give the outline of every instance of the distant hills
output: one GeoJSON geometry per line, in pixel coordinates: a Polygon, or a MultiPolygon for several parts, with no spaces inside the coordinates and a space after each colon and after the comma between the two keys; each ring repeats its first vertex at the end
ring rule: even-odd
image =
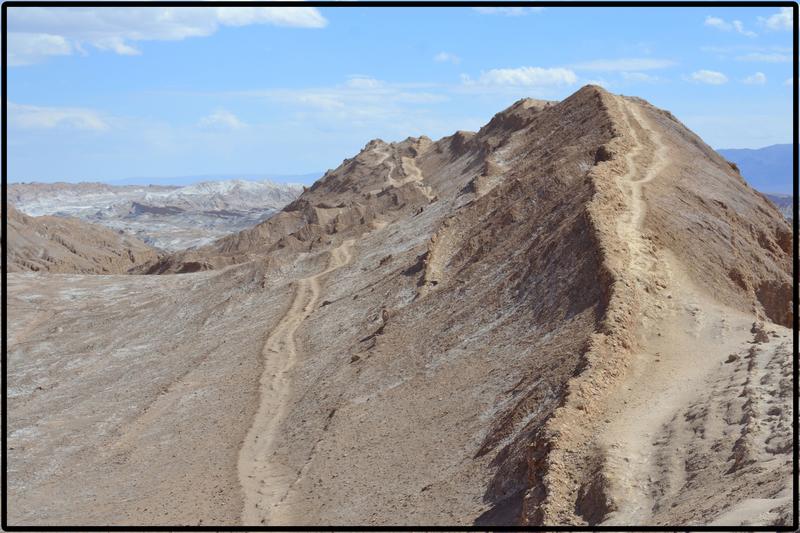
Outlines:
{"type": "MultiPolygon", "coordinates": [[[[215,174],[159,177],[136,177],[117,179],[103,180],[103,183],[114,186],[141,185],[174,186],[185,186],[203,182],[224,181],[254,181],[259,182],[268,181],[286,184],[311,184],[321,176],[323,172],[315,172],[303,174],[215,174]]],[[[9,178],[8,183],[41,183],[34,179],[19,179],[9,178]]],[[[65,180],[72,183],[85,182],[87,180],[65,180]]]]}
{"type": "Polygon", "coordinates": [[[110,181],[109,184],[116,185],[161,185],[184,186],[204,182],[227,181],[254,181],[259,182],[268,181],[291,184],[311,184],[321,176],[322,172],[303,174],[215,174],[169,177],[136,177],[110,181]]]}
{"type": "Polygon", "coordinates": [[[721,155],[738,166],[742,175],[752,187],[765,193],[793,194],[792,181],[793,177],[792,144],[777,144],[758,149],[723,149],[717,150],[721,155]]]}
{"type": "Polygon", "coordinates": [[[197,182],[186,186],[166,185],[112,185],[100,183],[29,183],[11,184],[8,188],[8,198],[10,203],[29,216],[53,215],[75,217],[135,236],[151,246],[165,250],[176,250],[209,243],[215,239],[250,227],[262,221],[296,198],[303,190],[302,186],[268,181],[239,180],[197,182]]]}

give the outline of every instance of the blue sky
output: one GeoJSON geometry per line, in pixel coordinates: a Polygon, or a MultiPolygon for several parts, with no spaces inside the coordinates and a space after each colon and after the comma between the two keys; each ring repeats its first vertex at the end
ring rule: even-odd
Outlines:
{"type": "Polygon", "coordinates": [[[671,111],[715,148],[754,148],[791,141],[792,40],[790,8],[360,8],[302,7],[284,8],[8,8],[9,181],[108,181],[135,176],[178,176],[208,174],[305,174],[333,168],[359,151],[373,137],[393,141],[424,134],[435,139],[460,129],[475,130],[520,97],[562,99],[588,83],[599,83],[612,92],[640,96],[671,111]]]}

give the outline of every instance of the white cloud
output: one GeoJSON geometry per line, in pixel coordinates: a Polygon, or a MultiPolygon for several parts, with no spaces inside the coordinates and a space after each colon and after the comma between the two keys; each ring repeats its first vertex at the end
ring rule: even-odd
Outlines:
{"type": "Polygon", "coordinates": [[[711,16],[707,16],[705,20],[704,25],[712,27],[726,31],[728,31],[732,29],[731,25],[721,18],[711,16]]]}
{"type": "Polygon", "coordinates": [[[7,35],[8,43],[8,64],[11,66],[18,66],[31,64],[37,62],[41,57],[50,56],[68,55],[72,53],[73,46],[63,36],[43,33],[19,33],[10,33],[7,35]]]}
{"type": "Polygon", "coordinates": [[[347,87],[355,89],[376,89],[382,86],[383,82],[372,77],[357,75],[353,75],[355,76],[350,76],[346,84],[347,87]]]}
{"type": "MultiPolygon", "coordinates": [[[[109,37],[107,38],[97,39],[92,44],[98,49],[103,50],[112,51],[120,55],[125,55],[130,56],[141,55],[140,51],[132,46],[125,43],[124,39],[120,37],[109,37]]],[[[80,47],[80,42],[75,45],[80,47]]]]}
{"type": "Polygon", "coordinates": [[[651,83],[655,83],[661,79],[655,76],[639,72],[622,72],[621,75],[624,80],[632,82],[651,83]]]}
{"type": "Polygon", "coordinates": [[[745,29],[744,24],[739,20],[734,20],[730,22],[718,17],[707,16],[704,22],[704,25],[718,29],[722,31],[735,31],[740,34],[749,37],[757,37],[756,33],[750,30],[745,29]]]}
{"type": "Polygon", "coordinates": [[[440,52],[433,57],[434,61],[442,63],[445,62],[449,62],[454,64],[458,64],[461,62],[461,58],[454,54],[448,52],[440,52]]]}
{"type": "Polygon", "coordinates": [[[531,13],[535,13],[543,11],[545,7],[473,7],[472,9],[482,14],[512,16],[522,16],[531,13]]]}
{"type": "Polygon", "coordinates": [[[216,7],[216,13],[220,24],[230,26],[243,26],[255,24],[271,24],[279,26],[314,28],[327,26],[327,21],[314,7],[216,7]]]}
{"type": "Polygon", "coordinates": [[[793,27],[792,8],[788,7],[781,7],[778,13],[774,14],[767,18],[759,17],[759,22],[764,26],[770,30],[776,31],[783,30],[791,30],[793,27]]]}
{"type": "Polygon", "coordinates": [[[719,85],[727,83],[728,79],[723,73],[709,70],[698,70],[691,74],[690,79],[697,82],[714,85],[719,85]]]}
{"type": "Polygon", "coordinates": [[[109,124],[99,113],[93,110],[82,108],[58,107],[46,107],[9,103],[8,111],[10,124],[21,129],[53,129],[59,127],[64,127],[82,130],[101,131],[109,129],[109,124]]]}
{"type": "Polygon", "coordinates": [[[72,7],[13,7],[8,9],[9,56],[15,59],[15,65],[35,63],[53,55],[66,55],[87,45],[125,55],[134,55],[141,52],[131,43],[156,40],[178,40],[212,35],[221,26],[241,26],[257,24],[310,28],[320,28],[328,23],[314,7],[159,7],[125,8],[108,7],[96,8],[72,7]]]}
{"type": "Polygon", "coordinates": [[[622,58],[618,59],[600,59],[571,65],[572,68],[579,70],[605,72],[626,72],[661,69],[670,67],[676,64],[674,60],[650,58],[622,58]]]}
{"type": "Polygon", "coordinates": [[[476,83],[483,85],[539,86],[548,86],[569,85],[577,82],[577,75],[571,70],[564,68],[521,67],[517,68],[492,69],[481,73],[480,77],[476,82],[467,76],[461,77],[465,85],[471,85],[476,83]]]}
{"type": "Polygon", "coordinates": [[[743,79],[743,83],[750,85],[762,85],[766,84],[767,80],[766,75],[761,72],[757,72],[743,79]]]}
{"type": "Polygon", "coordinates": [[[223,109],[219,109],[207,116],[200,119],[198,125],[205,128],[224,129],[238,130],[243,128],[247,125],[239,119],[235,114],[223,109]]]}
{"type": "Polygon", "coordinates": [[[734,20],[732,23],[734,28],[736,32],[747,37],[756,37],[758,34],[751,30],[746,30],[742,22],[738,20],[734,20]]]}
{"type": "Polygon", "coordinates": [[[760,62],[775,63],[790,62],[792,59],[791,55],[778,53],[767,53],[753,52],[736,57],[736,61],[760,62]]]}

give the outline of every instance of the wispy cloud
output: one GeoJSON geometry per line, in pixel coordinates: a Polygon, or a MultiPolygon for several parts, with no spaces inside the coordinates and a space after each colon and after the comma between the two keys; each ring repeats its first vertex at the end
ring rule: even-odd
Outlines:
{"type": "Polygon", "coordinates": [[[759,23],[768,29],[774,31],[789,30],[793,29],[792,8],[788,7],[781,7],[779,12],[767,17],[759,17],[759,23]]]}
{"type": "Polygon", "coordinates": [[[510,16],[521,16],[533,13],[537,13],[543,11],[545,7],[474,7],[473,10],[482,14],[510,16]]]}
{"type": "Polygon", "coordinates": [[[675,65],[676,61],[668,59],[646,58],[619,58],[617,59],[599,59],[571,65],[571,68],[578,70],[602,72],[630,72],[661,69],[667,68],[675,65]]]}
{"type": "Polygon", "coordinates": [[[749,85],[763,85],[767,83],[767,78],[765,74],[761,72],[757,72],[743,79],[742,82],[749,85]]]}
{"type": "Polygon", "coordinates": [[[625,81],[647,83],[657,83],[660,79],[659,77],[639,72],[622,72],[621,75],[625,81]]]}
{"type": "Polygon", "coordinates": [[[380,80],[368,76],[358,75],[354,75],[349,77],[346,83],[345,82],[346,87],[353,89],[368,90],[375,90],[383,87],[387,84],[380,80]]]}
{"type": "Polygon", "coordinates": [[[707,16],[704,22],[704,25],[715,28],[723,30],[728,30],[732,29],[731,25],[722,19],[717,17],[707,16]]]}
{"type": "Polygon", "coordinates": [[[124,55],[135,55],[141,52],[132,44],[139,41],[171,41],[212,35],[222,26],[242,26],[260,24],[305,28],[321,28],[328,22],[314,7],[292,7],[160,7],[126,8],[107,7],[99,8],[71,7],[16,7],[8,11],[8,53],[13,67],[39,62],[52,55],[67,55],[88,45],[100,50],[105,50],[124,55]]]}
{"type": "Polygon", "coordinates": [[[726,75],[718,71],[706,70],[699,70],[692,73],[689,77],[690,80],[700,83],[715,85],[721,85],[727,83],[728,79],[726,75]]]}
{"type": "Polygon", "coordinates": [[[748,43],[746,44],[739,44],[722,46],[716,45],[699,47],[704,52],[722,54],[729,54],[745,52],[771,52],[788,53],[792,52],[791,47],[781,46],[768,46],[752,44],[748,43]]]}
{"type": "Polygon", "coordinates": [[[743,23],[738,20],[732,20],[732,24],[736,32],[747,37],[757,37],[757,33],[751,30],[745,29],[743,23]]]}
{"type": "Polygon", "coordinates": [[[73,45],[63,36],[44,33],[29,33],[17,32],[7,34],[8,58],[8,66],[19,66],[32,64],[47,56],[57,56],[70,55],[73,51],[73,45]]]}
{"type": "Polygon", "coordinates": [[[63,127],[82,130],[101,131],[108,130],[110,126],[107,120],[99,112],[84,108],[58,107],[44,107],[29,105],[9,103],[8,111],[9,115],[9,122],[12,127],[35,130],[40,129],[51,129],[63,127]]]}
{"type": "Polygon", "coordinates": [[[199,120],[198,125],[205,128],[237,130],[246,127],[246,124],[239,119],[235,114],[223,109],[218,109],[209,115],[204,117],[199,120]]]}
{"type": "Polygon", "coordinates": [[[402,117],[411,110],[423,106],[448,100],[445,94],[422,89],[430,86],[426,84],[400,84],[392,83],[365,75],[353,75],[341,84],[329,87],[307,88],[303,89],[275,88],[231,92],[224,95],[234,97],[257,98],[294,107],[298,112],[305,113],[315,112],[325,116],[320,118],[336,119],[344,122],[375,123],[402,117]]]}
{"type": "Polygon", "coordinates": [[[546,68],[525,66],[527,67],[493,69],[482,72],[476,81],[467,76],[462,78],[462,82],[466,85],[491,85],[500,86],[504,85],[517,86],[557,86],[574,84],[578,80],[577,76],[572,70],[564,68],[546,68]]]}
{"type": "Polygon", "coordinates": [[[756,37],[757,33],[753,31],[745,29],[744,24],[739,20],[734,20],[730,22],[718,17],[711,16],[707,16],[704,22],[704,25],[715,28],[722,31],[733,31],[747,37],[756,37]]]}
{"type": "Polygon", "coordinates": [[[753,52],[735,57],[737,61],[759,62],[774,63],[779,63],[790,62],[792,58],[789,54],[773,53],[767,53],[753,52]]]}
{"type": "Polygon", "coordinates": [[[447,52],[442,51],[437,54],[433,57],[434,61],[441,63],[448,62],[454,64],[458,64],[461,62],[461,58],[454,54],[447,52]]]}

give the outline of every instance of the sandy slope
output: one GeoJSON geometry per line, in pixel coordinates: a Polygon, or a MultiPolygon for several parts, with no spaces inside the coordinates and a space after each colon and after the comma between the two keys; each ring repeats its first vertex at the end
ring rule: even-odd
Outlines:
{"type": "MultiPolygon", "coordinates": [[[[643,224],[647,208],[642,196],[642,188],[658,177],[669,162],[669,148],[640,111],[638,102],[618,98],[636,143],[627,156],[629,170],[621,179],[628,182],[630,216],[620,221],[618,228],[630,251],[630,269],[638,283],[643,300],[638,345],[631,358],[629,370],[607,400],[604,414],[606,423],[597,438],[604,454],[603,474],[607,479],[611,513],[604,518],[603,525],[647,524],[656,522],[654,515],[657,508],[669,508],[669,499],[684,490],[687,479],[686,457],[705,435],[677,435],[663,432],[672,421],[702,402],[703,394],[720,380],[720,371],[729,355],[746,352],[754,338],[751,329],[755,316],[719,304],[708,294],[697,288],[672,254],[648,245],[643,235],[643,224]]],[[[721,524],[739,525],[754,515],[728,511],[724,517],[706,516],[705,519],[719,519],[721,524]]],[[[706,490],[723,490],[708,480],[706,490]]],[[[712,460],[723,463],[728,458],[719,454],[712,460]]],[[[790,330],[775,326],[786,339],[790,330]]],[[[768,500],[770,508],[781,504],[780,500],[768,500]]],[[[724,424],[723,420],[712,420],[708,424],[724,424]]],[[[709,509],[709,513],[720,512],[718,508],[709,509]]]]}
{"type": "Polygon", "coordinates": [[[163,277],[76,275],[9,274],[8,420],[9,424],[9,519],[12,524],[104,525],[236,523],[243,505],[236,468],[238,452],[257,407],[259,356],[265,333],[252,330],[252,322],[268,327],[277,323],[283,303],[291,296],[278,276],[265,287],[251,266],[221,273],[163,277]]]}
{"type": "MultiPolygon", "coordinates": [[[[656,501],[653,486],[664,481],[656,463],[656,453],[661,451],[660,461],[681,464],[685,450],[675,441],[664,442],[659,448],[655,443],[663,427],[680,412],[687,409],[708,386],[708,381],[717,379],[713,373],[730,353],[742,350],[752,336],[749,332],[754,317],[716,304],[706,295],[691,286],[684,273],[673,269],[664,289],[671,297],[664,304],[650,307],[645,312],[646,327],[639,349],[633,354],[627,374],[609,398],[605,414],[607,424],[597,438],[606,453],[605,473],[610,483],[610,498],[616,508],[603,523],[609,525],[651,523],[656,501]]],[[[669,262],[669,256],[663,252],[658,258],[669,262]]]]}
{"type": "Polygon", "coordinates": [[[294,298],[287,312],[268,336],[262,352],[264,367],[261,379],[260,405],[240,454],[239,465],[239,475],[245,497],[245,506],[241,522],[246,525],[276,525],[293,523],[293,517],[287,515],[282,504],[295,485],[294,478],[303,475],[303,471],[296,472],[289,466],[275,463],[270,456],[276,431],[286,412],[291,371],[297,359],[297,346],[295,340],[295,333],[304,320],[316,309],[320,295],[320,279],[350,262],[353,240],[349,240],[330,251],[330,257],[327,267],[319,273],[297,280],[294,298]]]}

